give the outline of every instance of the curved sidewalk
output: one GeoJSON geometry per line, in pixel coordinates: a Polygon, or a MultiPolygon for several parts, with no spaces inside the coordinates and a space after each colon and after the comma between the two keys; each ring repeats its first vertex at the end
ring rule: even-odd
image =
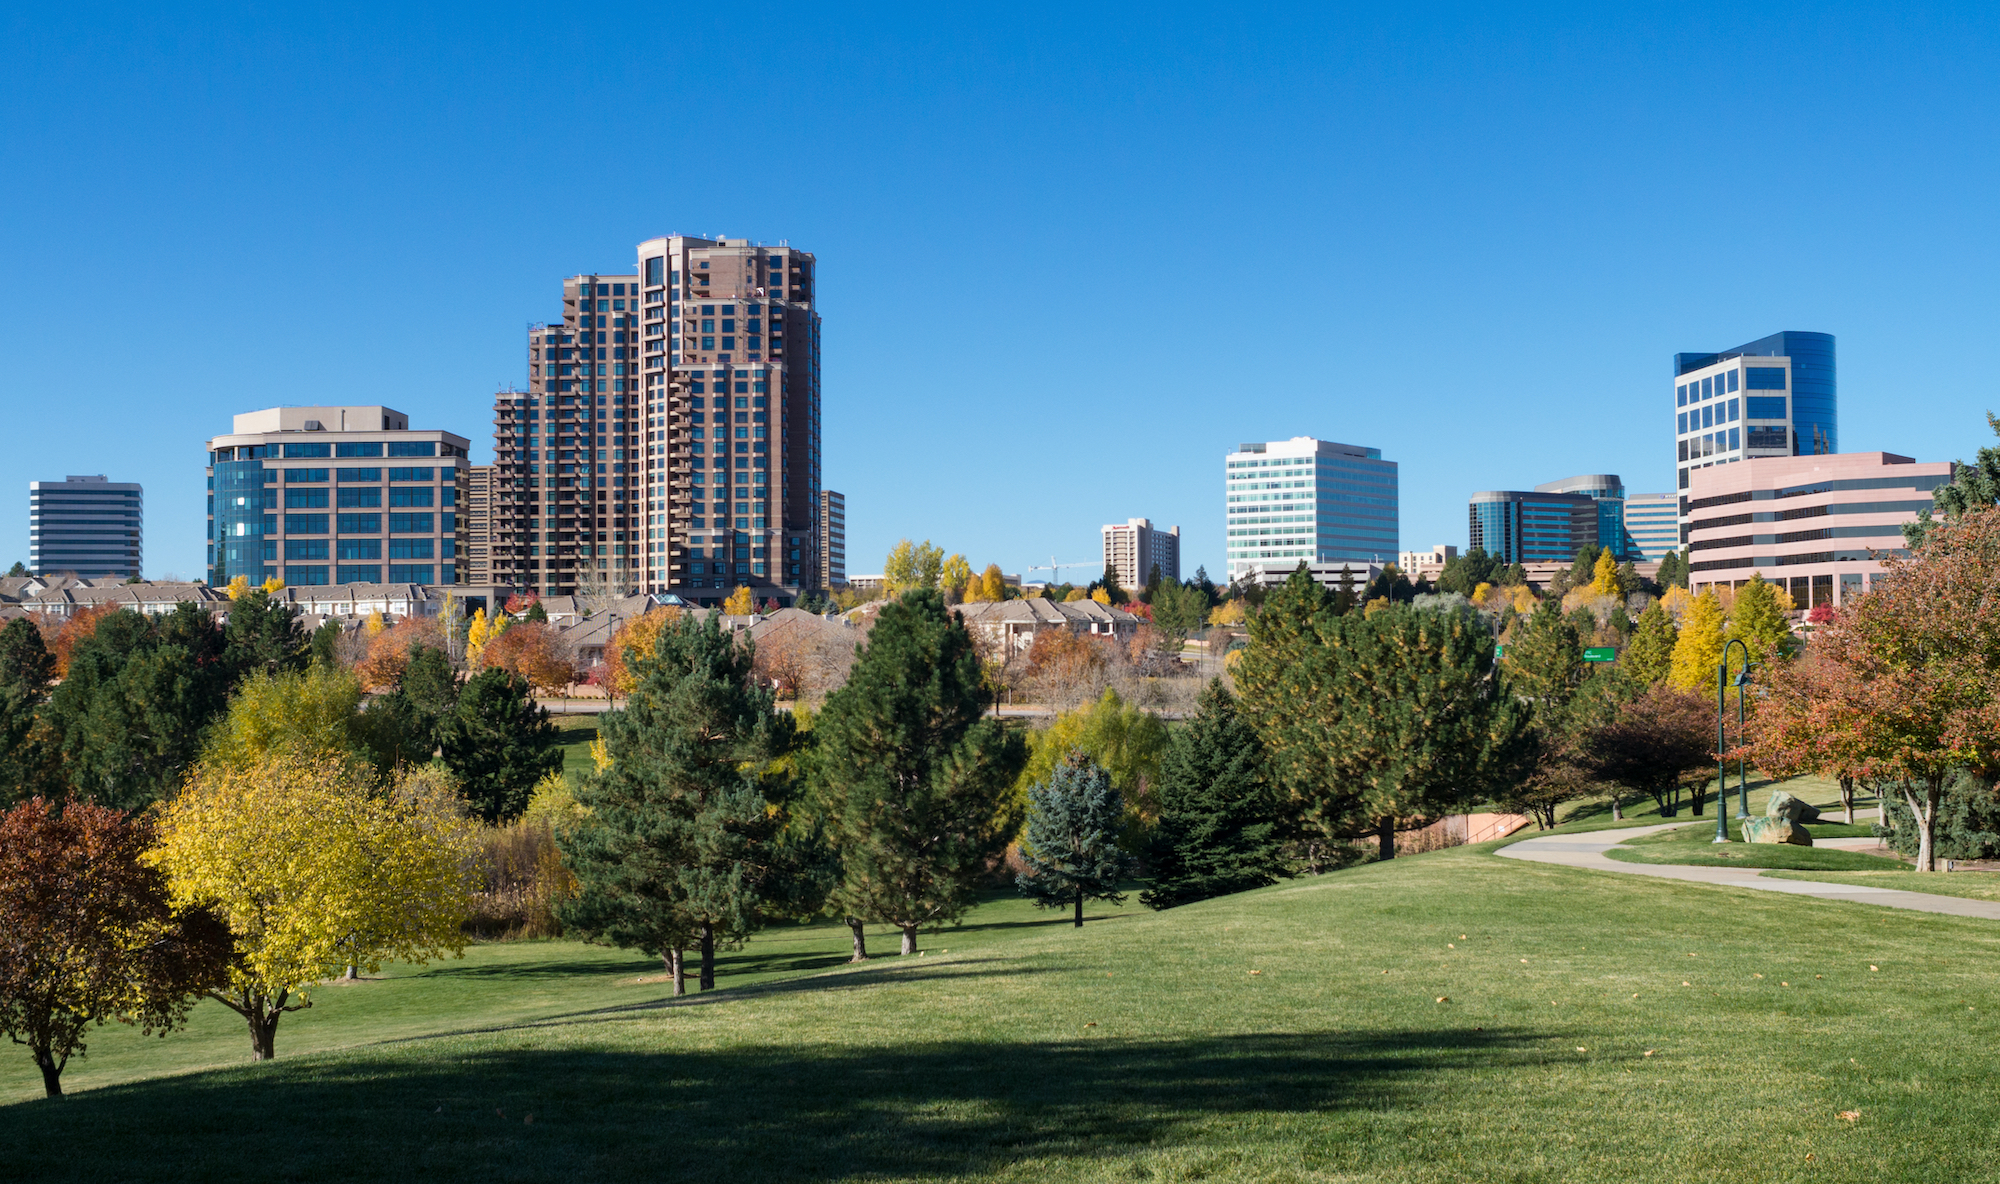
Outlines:
{"type": "Polygon", "coordinates": [[[1690,824],[1679,822],[1671,824],[1534,838],[1503,847],[1496,854],[1505,857],[1557,865],[1847,901],[1926,912],[2000,920],[2000,901],[1986,901],[1867,886],[1764,878],[1754,869],[1628,863],[1609,859],[1603,852],[1634,837],[1690,824]]]}

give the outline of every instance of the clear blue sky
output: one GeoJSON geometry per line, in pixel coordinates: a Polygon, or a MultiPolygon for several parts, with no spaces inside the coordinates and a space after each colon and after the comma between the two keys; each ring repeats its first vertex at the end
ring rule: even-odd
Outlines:
{"type": "Polygon", "coordinates": [[[561,276],[629,266],[639,239],[673,231],[787,240],[818,253],[825,332],[826,483],[849,495],[851,571],[869,571],[906,534],[1008,568],[1099,555],[1098,525],[1140,514],[1185,529],[1187,566],[1223,570],[1221,455],[1239,441],[1307,435],[1377,446],[1402,465],[1402,544],[1464,543],[1466,494],[1587,472],[1618,471],[1635,492],[1669,487],[1669,357],[1799,328],[1838,335],[1841,444],[1947,460],[1978,448],[1994,393],[1997,12],[1995,6],[1571,5],[1209,7],[714,5],[76,6],[14,6],[1,16],[0,368],[0,477],[17,511],[0,517],[0,565],[26,555],[26,482],[96,471],[146,484],[148,575],[202,572],[203,442],[243,409],[315,402],[381,402],[475,439],[475,458],[490,459],[490,393],[525,378],[524,325],[556,314],[561,276]]]}

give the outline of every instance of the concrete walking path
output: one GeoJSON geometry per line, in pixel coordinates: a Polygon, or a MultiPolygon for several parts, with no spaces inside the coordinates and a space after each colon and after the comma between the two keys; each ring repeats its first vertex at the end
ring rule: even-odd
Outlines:
{"type": "Polygon", "coordinates": [[[2000,901],[1978,900],[1869,886],[1765,878],[1755,869],[1628,863],[1608,858],[1603,852],[1634,837],[1689,825],[1684,821],[1671,824],[1534,838],[1499,849],[1499,856],[1591,870],[1639,875],[1869,904],[1919,911],[2000,920],[2000,901]]]}

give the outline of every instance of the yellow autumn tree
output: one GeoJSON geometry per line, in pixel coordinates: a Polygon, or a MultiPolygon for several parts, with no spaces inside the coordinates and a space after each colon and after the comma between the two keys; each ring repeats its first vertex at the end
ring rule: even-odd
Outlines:
{"type": "Polygon", "coordinates": [[[250,588],[249,581],[246,575],[239,574],[231,578],[224,590],[229,599],[233,601],[241,599],[249,594],[250,588]]]}
{"type": "Polygon", "coordinates": [[[1699,693],[1713,688],[1724,645],[1724,610],[1713,589],[1704,589],[1700,595],[1693,598],[1681,620],[1679,635],[1675,643],[1669,680],[1676,688],[1699,693]]]}
{"type": "Polygon", "coordinates": [[[481,664],[481,655],[488,639],[488,627],[485,609],[476,609],[468,624],[466,640],[466,662],[469,669],[477,670],[481,664]]]}
{"type": "Polygon", "coordinates": [[[286,586],[284,580],[274,576],[269,578],[260,585],[260,590],[268,594],[275,594],[286,586]]]}
{"type": "Polygon", "coordinates": [[[637,678],[634,668],[639,660],[654,654],[660,633],[680,616],[680,609],[672,606],[660,606],[627,623],[613,637],[606,651],[607,685],[612,696],[630,695],[637,678]]]}
{"type": "MultiPolygon", "coordinates": [[[[941,566],[938,587],[961,593],[969,592],[968,586],[973,579],[969,564],[962,554],[955,553],[944,559],[941,566]]],[[[971,595],[966,595],[964,599],[972,599],[971,595]]]]}
{"type": "Polygon", "coordinates": [[[1599,553],[1594,570],[1593,579],[1589,587],[1592,593],[1601,596],[1617,597],[1622,595],[1623,591],[1619,577],[1618,566],[1608,547],[1599,553]]]}
{"type": "Polygon", "coordinates": [[[365,632],[372,637],[382,633],[387,626],[385,616],[379,609],[370,614],[365,623],[365,632]]]}
{"type": "MultiPolygon", "coordinates": [[[[1077,588],[1073,588],[1064,596],[1064,602],[1076,602],[1089,598],[1083,589],[1077,588]]],[[[1104,600],[1108,604],[1108,594],[1104,600]]]]}
{"type": "Polygon", "coordinates": [[[1244,620],[1244,605],[1240,599],[1233,599],[1224,602],[1211,609],[1208,615],[1208,624],[1212,626],[1229,626],[1242,624],[1244,620]]]}
{"type": "Polygon", "coordinates": [[[1483,608],[1487,607],[1494,594],[1494,585],[1486,582],[1479,582],[1468,599],[1472,605],[1483,608]]]}
{"type": "Polygon", "coordinates": [[[310,988],[350,967],[375,973],[386,960],[422,962],[464,949],[463,923],[477,879],[476,842],[448,776],[433,768],[413,769],[384,792],[364,767],[347,759],[280,755],[245,766],[203,765],[159,815],[156,845],[147,858],[166,873],[175,907],[210,905],[227,921],[235,947],[230,986],[211,995],[245,1018],[257,1060],[271,1059],[281,1016],[311,1005],[310,988]]]}
{"type": "Polygon", "coordinates": [[[314,666],[300,672],[254,673],[240,684],[223,718],[211,732],[201,758],[205,763],[228,767],[246,767],[281,753],[307,758],[358,754],[364,750],[359,730],[361,690],[359,679],[350,671],[314,666]]]}
{"type": "Polygon", "coordinates": [[[1007,587],[1004,575],[997,564],[988,564],[980,577],[981,589],[981,600],[992,602],[1000,602],[1005,600],[1007,587]]]}
{"type": "Polygon", "coordinates": [[[1090,593],[1090,599],[1100,604],[1108,607],[1111,603],[1110,595],[1106,589],[1101,587],[1090,593]]]}
{"type": "Polygon", "coordinates": [[[725,601],[722,610],[725,615],[752,615],[755,607],[754,597],[748,586],[739,586],[725,601]]]}
{"type": "Polygon", "coordinates": [[[1675,586],[1668,589],[1658,602],[1663,610],[1679,625],[1684,619],[1693,599],[1685,587],[1675,586]]]}

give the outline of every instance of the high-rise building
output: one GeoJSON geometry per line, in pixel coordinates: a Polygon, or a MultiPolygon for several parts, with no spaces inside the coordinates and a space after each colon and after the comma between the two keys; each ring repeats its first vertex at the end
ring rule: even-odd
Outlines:
{"type": "Polygon", "coordinates": [[[1625,500],[1624,523],[1631,547],[1629,558],[1636,562],[1657,562],[1681,546],[1679,522],[1679,496],[1673,493],[1629,494],[1625,500]]]}
{"type": "Polygon", "coordinates": [[[1398,468],[1396,462],[1383,460],[1380,450],[1297,436],[1289,440],[1243,444],[1225,458],[1228,573],[1232,582],[1261,569],[1291,570],[1301,562],[1387,562],[1399,552],[1398,468]]]}
{"type": "Polygon", "coordinates": [[[840,492],[822,489],[820,496],[820,569],[824,574],[824,587],[829,590],[844,588],[847,584],[845,565],[845,530],[844,495],[840,492]]]}
{"type": "Polygon", "coordinates": [[[110,483],[104,475],[71,475],[63,481],[34,481],[29,483],[29,569],[39,575],[70,573],[87,578],[142,576],[143,497],[140,483],[110,483]]]}
{"type": "Polygon", "coordinates": [[[529,328],[529,390],[496,398],[495,581],[558,595],[583,589],[673,591],[693,603],[720,603],[736,585],[749,585],[758,598],[790,603],[803,591],[826,586],[820,534],[820,321],[813,309],[815,257],[782,244],[771,248],[739,239],[706,240],[676,235],[639,243],[633,274],[576,276],[564,281],[564,319],[529,328]]]}
{"type": "Polygon", "coordinates": [[[1585,546],[1610,548],[1616,560],[1630,559],[1632,550],[1625,524],[1626,497],[1621,478],[1614,474],[1588,474],[1538,485],[1531,491],[1485,491],[1473,494],[1469,504],[1469,546],[1481,548],[1508,563],[1569,562],[1585,546]]]}
{"type": "Polygon", "coordinates": [[[1180,581],[1180,527],[1154,528],[1148,518],[1129,518],[1125,524],[1108,524],[1101,527],[1105,568],[1114,572],[1121,587],[1132,590],[1149,584],[1152,570],[1157,567],[1163,580],[1180,581]]]}
{"type": "MultiPolygon", "coordinates": [[[[1673,358],[1678,489],[1685,498],[1692,470],[1763,456],[1820,455],[1838,452],[1835,340],[1831,334],[1787,330],[1719,353],[1679,353],[1673,358]]],[[[1686,544],[1689,516],[1684,506],[1681,513],[1682,545],[1686,544]]]]}
{"type": "Polygon", "coordinates": [[[464,511],[467,522],[467,537],[466,584],[485,585],[494,583],[491,540],[494,477],[496,465],[469,466],[467,473],[467,504],[464,511]]]}
{"type": "Polygon", "coordinates": [[[1843,603],[1883,577],[1878,555],[1903,552],[1902,526],[1933,506],[1932,490],[1953,480],[1951,462],[1919,463],[1907,457],[1877,452],[1752,459],[1744,464],[1696,469],[1685,504],[1692,516],[1688,589],[1696,593],[1709,586],[1740,587],[1755,572],[1787,589],[1797,610],[1843,603]]]}
{"type": "Polygon", "coordinates": [[[222,585],[241,574],[256,584],[275,576],[288,584],[373,583],[455,584],[463,582],[467,526],[461,513],[468,493],[468,439],[450,432],[409,429],[407,415],[385,406],[278,407],[234,416],[232,432],[209,440],[209,582],[222,585]]]}

